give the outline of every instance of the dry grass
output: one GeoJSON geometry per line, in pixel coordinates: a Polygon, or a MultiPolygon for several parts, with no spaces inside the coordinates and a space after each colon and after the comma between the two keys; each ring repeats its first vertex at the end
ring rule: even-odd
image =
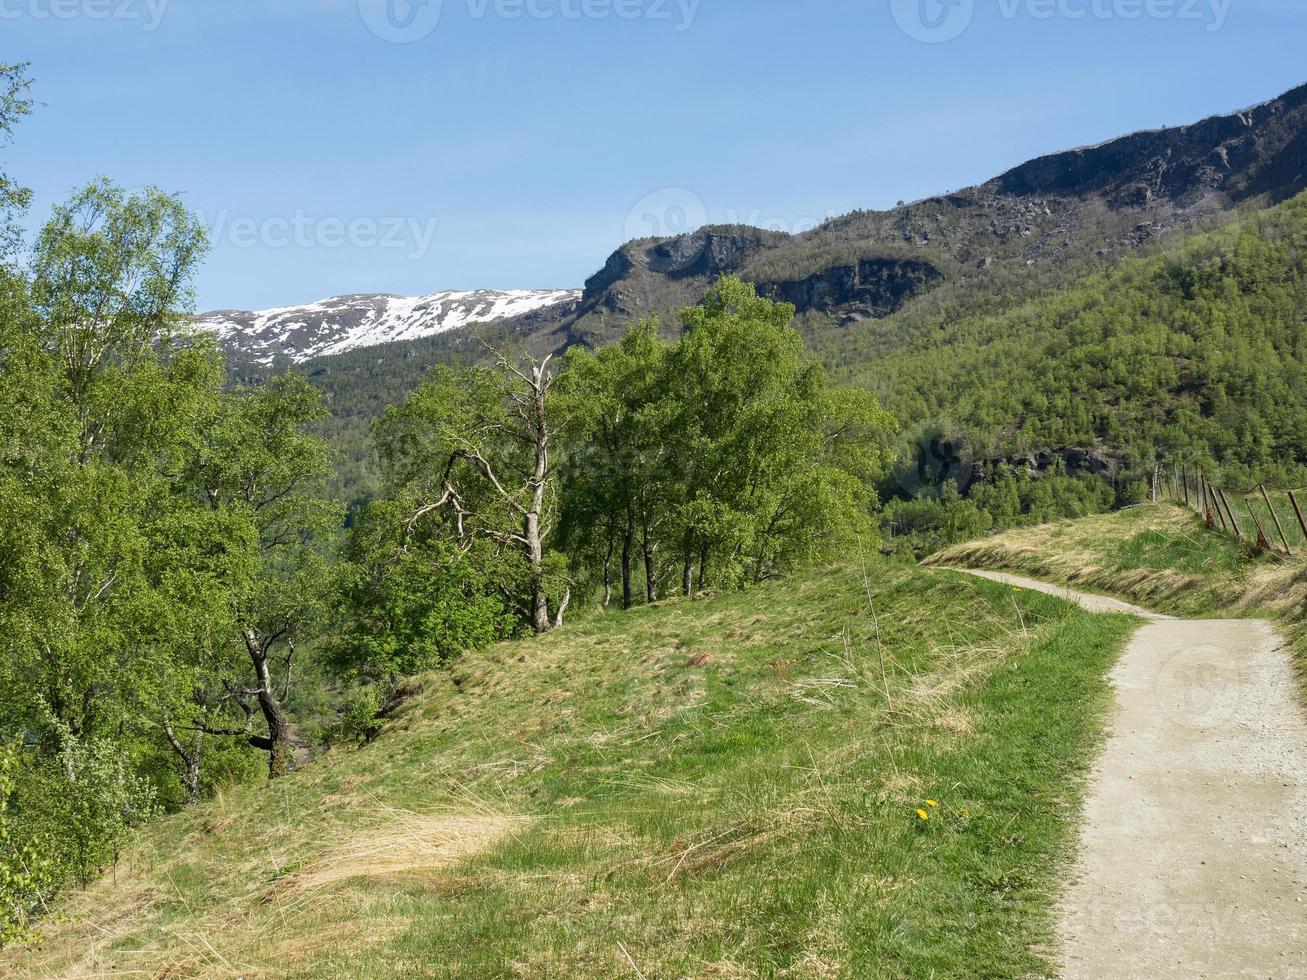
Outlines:
{"type": "Polygon", "coordinates": [[[161,877],[171,882],[167,863],[109,876],[66,902],[61,916],[44,930],[42,940],[9,976],[78,977],[139,976],[181,978],[285,976],[295,964],[319,962],[326,954],[358,953],[407,929],[408,919],[376,909],[372,886],[383,882],[389,887],[412,887],[451,894],[458,887],[456,868],[526,826],[526,820],[489,811],[419,813],[380,806],[352,833],[316,842],[313,862],[254,890],[234,883],[232,895],[177,924],[163,927],[152,944],[124,950],[121,942],[183,894],[174,883],[172,893],[150,882],[161,877]]]}
{"type": "Polygon", "coordinates": [[[354,831],[347,839],[324,844],[320,858],[311,866],[296,872],[278,882],[275,889],[283,899],[302,896],[310,892],[353,879],[429,879],[436,873],[476,855],[500,839],[524,827],[528,820],[489,812],[469,814],[447,813],[425,814],[386,809],[383,825],[354,831]]]}

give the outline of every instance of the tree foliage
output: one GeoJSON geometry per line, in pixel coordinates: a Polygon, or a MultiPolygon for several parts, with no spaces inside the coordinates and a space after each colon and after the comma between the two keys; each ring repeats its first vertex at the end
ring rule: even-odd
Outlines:
{"type": "Polygon", "coordinates": [[[789,325],[794,308],[759,298],[751,286],[728,278],[683,316],[684,337],[676,345],[660,341],[656,322],[637,324],[621,342],[595,352],[573,349],[555,380],[549,361],[516,363],[501,355],[496,368],[438,369],[410,399],[388,413],[375,430],[392,489],[353,529],[355,616],[383,630],[366,641],[354,632],[348,642],[356,663],[427,664],[444,657],[436,637],[481,643],[508,628],[505,607],[538,632],[559,624],[571,593],[600,592],[607,603],[619,575],[623,606],[655,601],[669,588],[735,587],[828,558],[874,531],[875,482],[887,468],[894,422],[868,392],[832,389],[789,325]],[[492,602],[491,582],[498,583],[508,606],[492,602]]]}
{"type": "MultiPolygon", "coordinates": [[[[36,240],[27,269],[0,268],[0,508],[0,734],[13,744],[3,798],[21,820],[5,831],[9,888],[36,892],[69,880],[85,881],[114,859],[133,827],[163,805],[195,800],[214,777],[206,764],[205,736],[241,734],[245,756],[225,739],[213,752],[226,772],[244,772],[252,749],[266,749],[274,775],[288,767],[293,735],[284,707],[291,681],[291,644],[322,618],[327,602],[327,556],[320,539],[339,527],[339,514],[314,493],[329,464],[326,448],[305,432],[321,414],[320,393],[301,380],[281,377],[253,390],[229,389],[216,344],[188,327],[192,275],[205,249],[204,232],[174,196],[152,189],[130,195],[99,179],[57,209],[36,240]],[[29,888],[13,869],[14,855],[40,855],[41,880],[29,888]]],[[[19,896],[9,906],[0,929],[18,928],[31,902],[19,896]]]]}

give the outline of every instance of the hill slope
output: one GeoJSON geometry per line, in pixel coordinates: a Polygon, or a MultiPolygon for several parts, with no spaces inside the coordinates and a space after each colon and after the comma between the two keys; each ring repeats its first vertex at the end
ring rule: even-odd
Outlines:
{"type": "Polygon", "coordinates": [[[975,459],[1028,455],[1049,447],[1102,447],[1111,453],[1207,454],[1228,467],[1236,484],[1271,479],[1297,486],[1307,461],[1307,209],[1306,194],[1224,230],[1195,238],[1163,256],[1133,260],[999,313],[956,317],[946,325],[926,324],[880,339],[873,349],[852,353],[844,374],[889,395],[887,405],[907,420],[950,420],[971,434],[975,459]]]}
{"type": "Polygon", "coordinates": [[[446,675],[430,676],[375,743],[361,750],[340,750],[271,787],[237,786],[205,806],[158,823],[108,878],[64,904],[41,946],[0,953],[0,973],[24,977],[132,970],[171,976],[348,976],[997,975],[1046,974],[1053,899],[1108,696],[1104,675],[1135,621],[1093,616],[1055,598],[1012,590],[949,572],[877,563],[866,588],[858,571],[838,570],[731,595],[590,618],[556,635],[468,654],[446,675]]]}

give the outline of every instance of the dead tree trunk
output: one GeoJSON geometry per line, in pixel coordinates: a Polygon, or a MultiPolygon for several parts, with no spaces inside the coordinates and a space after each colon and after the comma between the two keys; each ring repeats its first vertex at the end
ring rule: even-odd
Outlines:
{"type": "Polygon", "coordinates": [[[548,601],[544,580],[543,553],[539,525],[539,512],[531,512],[526,515],[525,530],[527,558],[531,573],[531,613],[532,627],[537,634],[548,632],[552,626],[549,618],[548,601]]]}

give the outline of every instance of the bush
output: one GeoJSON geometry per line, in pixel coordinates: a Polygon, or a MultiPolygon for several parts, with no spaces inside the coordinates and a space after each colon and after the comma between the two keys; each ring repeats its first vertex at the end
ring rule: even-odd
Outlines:
{"type": "Polygon", "coordinates": [[[45,899],[54,888],[58,877],[48,856],[43,855],[36,841],[20,839],[14,825],[13,801],[20,762],[19,747],[14,744],[0,747],[0,947],[27,936],[33,919],[44,907],[45,899]]]}
{"type": "Polygon", "coordinates": [[[117,863],[120,853],[133,836],[135,828],[157,812],[154,788],[130,767],[119,744],[105,738],[83,742],[65,733],[63,748],[56,758],[44,758],[16,769],[15,807],[21,815],[25,842],[45,855],[58,885],[71,880],[85,886],[107,866],[117,863]]]}
{"type": "Polygon", "coordinates": [[[378,686],[372,685],[364,687],[356,687],[347,692],[340,701],[338,721],[324,728],[322,734],[322,742],[328,746],[344,742],[350,742],[357,745],[365,744],[375,737],[379,728],[379,715],[382,708],[382,700],[378,686]]]}

